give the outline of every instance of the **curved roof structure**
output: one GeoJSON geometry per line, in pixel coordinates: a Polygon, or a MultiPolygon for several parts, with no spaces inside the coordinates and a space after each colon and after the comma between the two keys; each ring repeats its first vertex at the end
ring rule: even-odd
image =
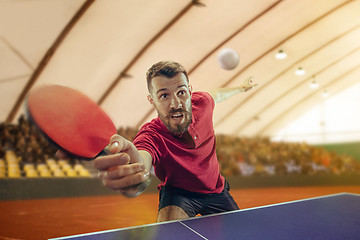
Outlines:
{"type": "Polygon", "coordinates": [[[250,75],[260,85],[250,92],[238,95],[217,105],[214,117],[214,125],[217,133],[230,134],[238,136],[274,136],[287,125],[323,101],[321,94],[325,91],[333,96],[358,83],[360,78],[360,1],[352,0],[254,0],[250,1],[240,0],[217,1],[213,0],[147,0],[73,0],[69,1],[59,0],[2,0],[0,6],[0,121],[14,122],[23,111],[23,105],[27,94],[32,88],[45,83],[56,83],[79,89],[96,101],[108,113],[118,127],[138,127],[157,115],[146,99],[147,91],[145,79],[145,73],[152,64],[161,60],[176,60],[187,68],[193,89],[207,91],[214,88],[237,86],[250,75]],[[228,71],[221,69],[217,62],[217,55],[222,48],[231,48],[238,52],[241,62],[234,70],[228,71]],[[288,57],[280,60],[273,56],[282,49],[288,57]],[[315,89],[308,88],[313,80],[320,86],[315,89]],[[296,75],[295,71],[300,68],[306,71],[304,75],[296,75]]]}

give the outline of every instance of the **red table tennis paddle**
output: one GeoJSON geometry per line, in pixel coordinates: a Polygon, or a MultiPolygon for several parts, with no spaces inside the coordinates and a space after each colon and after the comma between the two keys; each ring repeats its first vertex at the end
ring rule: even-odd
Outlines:
{"type": "MultiPolygon", "coordinates": [[[[86,160],[90,160],[101,154],[106,154],[106,148],[110,141],[111,136],[117,133],[117,130],[111,119],[108,116],[94,101],[81,92],[71,88],[59,85],[43,85],[30,92],[27,97],[26,106],[27,114],[29,118],[45,136],[47,139],[57,147],[72,155],[86,160]]],[[[149,183],[150,179],[140,186],[142,192],[149,183]]]]}
{"type": "Polygon", "coordinates": [[[27,106],[28,114],[31,119],[42,132],[54,143],[59,147],[73,155],[88,159],[92,159],[102,152],[109,143],[111,136],[117,133],[116,128],[112,121],[100,107],[88,97],[82,93],[74,89],[59,85],[44,85],[30,92],[27,98],[27,106]]]}

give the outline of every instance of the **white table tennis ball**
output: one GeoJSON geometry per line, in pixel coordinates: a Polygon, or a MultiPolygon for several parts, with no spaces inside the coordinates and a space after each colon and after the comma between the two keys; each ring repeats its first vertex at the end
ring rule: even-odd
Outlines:
{"type": "Polygon", "coordinates": [[[226,70],[232,70],[237,67],[237,66],[239,63],[239,57],[236,51],[232,49],[228,48],[225,48],[220,51],[218,55],[218,63],[220,66],[222,68],[226,70]]]}

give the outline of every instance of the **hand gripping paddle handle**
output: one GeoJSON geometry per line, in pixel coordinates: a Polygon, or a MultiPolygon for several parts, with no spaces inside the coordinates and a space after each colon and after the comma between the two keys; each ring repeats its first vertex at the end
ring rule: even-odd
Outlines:
{"type": "Polygon", "coordinates": [[[124,192],[122,190],[121,194],[129,198],[133,198],[138,196],[139,195],[150,185],[151,181],[152,180],[148,177],[144,182],[137,184],[129,188],[136,188],[137,190],[137,192],[136,193],[132,195],[133,194],[127,194],[124,192]]]}
{"type": "MultiPolygon", "coordinates": [[[[130,198],[134,198],[138,196],[150,185],[151,181],[151,180],[149,177],[142,182],[121,190],[121,194],[125,196],[126,197],[130,198]],[[124,191],[124,190],[128,189],[131,188],[136,189],[136,190],[135,194],[129,194],[124,191]]],[[[103,155],[101,156],[108,155],[109,155],[110,151],[109,150],[109,146],[108,146],[97,156],[103,155]]]]}

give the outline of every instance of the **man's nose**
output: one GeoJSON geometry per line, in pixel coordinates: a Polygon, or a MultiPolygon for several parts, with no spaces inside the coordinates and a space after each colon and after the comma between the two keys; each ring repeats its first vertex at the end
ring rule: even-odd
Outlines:
{"type": "Polygon", "coordinates": [[[173,108],[177,109],[183,106],[182,105],[182,104],[180,100],[177,96],[174,96],[171,100],[171,108],[173,108]]]}

